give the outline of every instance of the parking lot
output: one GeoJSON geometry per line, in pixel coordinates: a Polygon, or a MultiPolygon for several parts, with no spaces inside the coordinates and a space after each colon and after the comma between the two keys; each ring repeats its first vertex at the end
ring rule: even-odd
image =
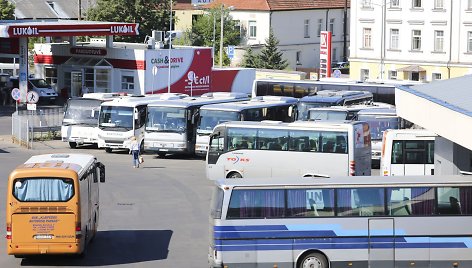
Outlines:
{"type": "MultiPolygon", "coordinates": [[[[8,134],[10,117],[5,111],[0,117],[1,130],[0,137],[0,171],[5,183],[0,184],[0,192],[5,193],[6,185],[7,176],[14,168],[35,154],[72,152],[93,154],[106,165],[107,182],[101,185],[100,194],[100,206],[99,233],[84,258],[59,257],[50,257],[31,259],[19,259],[6,255],[6,242],[0,243],[0,267],[34,266],[38,267],[61,266],[105,266],[114,265],[122,267],[205,267],[207,263],[208,235],[208,211],[212,183],[205,178],[204,160],[187,157],[170,157],[162,159],[149,155],[144,155],[145,162],[140,169],[133,169],[131,156],[125,152],[107,153],[102,150],[84,147],[76,150],[69,149],[68,144],[61,141],[34,142],[34,150],[28,150],[12,143],[8,134]]],[[[0,222],[5,223],[5,195],[0,200],[0,222]]]]}

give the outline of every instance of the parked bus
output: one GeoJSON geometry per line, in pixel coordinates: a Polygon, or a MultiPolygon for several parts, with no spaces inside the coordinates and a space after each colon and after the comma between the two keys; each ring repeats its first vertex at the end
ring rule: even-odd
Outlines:
{"type": "Polygon", "coordinates": [[[129,145],[133,136],[136,137],[142,152],[144,149],[144,132],[147,113],[147,105],[152,102],[164,99],[177,99],[189,96],[185,94],[175,93],[163,93],[163,94],[131,96],[127,98],[122,98],[101,103],[98,128],[98,148],[104,148],[109,154],[114,149],[129,149],[129,145]]]}
{"type": "Polygon", "coordinates": [[[105,168],[93,155],[79,154],[47,154],[33,156],[24,163],[13,170],[8,178],[6,216],[6,225],[7,253],[18,257],[29,255],[52,254],[83,254],[88,243],[93,239],[97,232],[99,217],[99,182],[105,182],[105,168]]]}
{"type": "Polygon", "coordinates": [[[290,97],[263,96],[254,98],[248,101],[218,104],[205,105],[201,107],[199,120],[197,124],[197,133],[195,153],[198,155],[202,156],[206,155],[208,148],[209,136],[212,132],[214,127],[218,124],[229,121],[256,121],[271,120],[287,122],[293,122],[296,115],[296,105],[298,99],[290,97]]]}
{"type": "Polygon", "coordinates": [[[103,102],[112,100],[122,96],[118,93],[87,93],[82,97],[69,99],[66,103],[64,109],[64,116],[61,128],[62,141],[69,143],[70,148],[75,148],[79,145],[89,144],[93,144],[97,145],[97,134],[100,106],[103,102]]]}
{"type": "Polygon", "coordinates": [[[210,267],[294,267],[299,268],[358,267],[381,268],[408,267],[472,267],[472,252],[470,228],[472,224],[472,181],[469,176],[458,175],[454,176],[424,176],[388,177],[373,176],[357,177],[309,178],[294,177],[278,179],[270,178],[217,181],[213,194],[210,211],[210,237],[208,258],[210,267]]]}
{"type": "Polygon", "coordinates": [[[380,165],[380,174],[387,176],[420,175],[434,175],[434,143],[437,135],[429,131],[422,129],[400,129],[398,130],[386,130],[383,134],[383,138],[380,165]]]}
{"type": "Polygon", "coordinates": [[[264,79],[256,79],[253,84],[252,97],[270,95],[277,96],[289,96],[299,98],[306,96],[313,95],[318,91],[327,90],[363,91],[367,91],[373,94],[374,101],[387,103],[395,105],[395,87],[398,85],[410,86],[418,83],[414,81],[397,81],[393,80],[385,81],[361,82],[357,81],[328,81],[306,80],[264,79]]]}
{"type": "Polygon", "coordinates": [[[340,106],[363,105],[369,105],[373,103],[373,98],[372,93],[365,91],[345,91],[327,90],[323,90],[318,92],[314,95],[305,96],[300,99],[298,103],[298,120],[308,120],[308,113],[309,109],[314,108],[321,107],[340,106]]]}
{"type": "Polygon", "coordinates": [[[273,122],[239,122],[233,121],[225,123],[216,126],[210,138],[206,169],[208,178],[212,180],[223,178],[257,177],[310,176],[358,176],[371,174],[371,152],[370,133],[368,124],[364,122],[343,121],[339,122],[317,122],[299,121],[291,123],[273,122]]]}
{"type": "Polygon", "coordinates": [[[148,105],[144,142],[144,150],[157,152],[160,157],[164,157],[168,153],[192,154],[195,152],[196,132],[197,123],[200,116],[200,107],[207,104],[224,103],[250,99],[246,93],[213,92],[215,93],[206,93],[199,97],[189,97],[176,100],[160,101],[148,105]]]}
{"type": "Polygon", "coordinates": [[[358,112],[362,110],[384,108],[394,108],[396,106],[384,103],[374,102],[370,104],[363,104],[344,106],[334,106],[324,107],[310,108],[308,111],[308,121],[327,120],[356,120],[358,112]]]}

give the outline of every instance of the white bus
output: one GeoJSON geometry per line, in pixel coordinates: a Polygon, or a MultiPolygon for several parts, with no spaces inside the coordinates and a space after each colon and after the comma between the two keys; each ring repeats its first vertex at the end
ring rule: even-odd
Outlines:
{"type": "Polygon", "coordinates": [[[256,121],[271,120],[287,122],[293,122],[296,114],[296,106],[298,99],[291,97],[262,96],[246,101],[219,104],[205,105],[201,107],[199,120],[197,124],[197,133],[195,153],[198,155],[202,156],[206,155],[208,148],[209,136],[212,132],[214,127],[218,124],[229,121],[256,121]]]}
{"type": "Polygon", "coordinates": [[[395,106],[390,104],[374,102],[370,104],[358,104],[346,106],[334,106],[324,107],[310,108],[308,111],[308,115],[307,120],[311,121],[324,120],[355,120],[359,111],[382,108],[395,108],[395,106]]]}
{"type": "Polygon", "coordinates": [[[207,154],[206,164],[207,177],[212,180],[223,178],[257,177],[310,176],[359,176],[371,174],[371,147],[369,125],[364,122],[343,121],[339,122],[320,122],[298,121],[291,123],[284,123],[275,121],[251,122],[239,122],[233,121],[225,123],[216,126],[210,138],[209,150],[207,154]]]}
{"type": "Polygon", "coordinates": [[[157,152],[160,157],[164,157],[168,153],[192,154],[195,152],[196,132],[197,123],[200,115],[199,109],[202,105],[220,103],[232,102],[249,99],[248,95],[244,93],[215,92],[203,94],[201,97],[189,97],[176,100],[159,101],[148,105],[148,111],[146,121],[144,144],[144,150],[157,152]]]}
{"type": "Polygon", "coordinates": [[[383,138],[380,165],[380,174],[387,176],[420,175],[434,175],[434,147],[435,139],[437,135],[429,131],[422,129],[401,129],[397,130],[388,130],[383,133],[383,138]]]}
{"type": "Polygon", "coordinates": [[[114,149],[129,149],[129,144],[131,141],[131,137],[135,136],[140,144],[141,151],[143,151],[144,145],[144,131],[147,112],[147,106],[149,103],[163,99],[176,99],[185,97],[189,95],[174,93],[163,93],[164,94],[130,96],[105,102],[101,104],[100,109],[99,121],[97,135],[99,148],[105,148],[105,151],[109,153],[114,149]]]}
{"type": "Polygon", "coordinates": [[[470,226],[472,226],[472,181],[469,176],[425,176],[387,177],[375,176],[355,177],[315,178],[273,178],[230,180],[217,180],[211,203],[210,217],[209,265],[214,268],[231,267],[264,267],[293,268],[363,267],[376,268],[415,267],[419,268],[472,267],[472,250],[470,226]]]}
{"type": "Polygon", "coordinates": [[[114,98],[123,97],[118,93],[87,93],[82,97],[69,99],[66,103],[64,109],[64,116],[61,128],[62,141],[69,143],[70,148],[75,148],[79,145],[89,144],[93,144],[97,145],[98,118],[101,104],[106,101],[113,100],[114,98]]]}

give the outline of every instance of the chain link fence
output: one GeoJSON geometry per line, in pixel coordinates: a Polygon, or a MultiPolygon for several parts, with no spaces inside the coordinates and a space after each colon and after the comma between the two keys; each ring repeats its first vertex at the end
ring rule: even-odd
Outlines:
{"type": "Polygon", "coordinates": [[[30,110],[23,110],[17,111],[12,114],[12,138],[13,142],[29,149],[33,149],[33,142],[35,141],[56,139],[61,137],[61,127],[64,113],[64,109],[62,107],[58,108],[41,108],[34,111],[30,110]]]}

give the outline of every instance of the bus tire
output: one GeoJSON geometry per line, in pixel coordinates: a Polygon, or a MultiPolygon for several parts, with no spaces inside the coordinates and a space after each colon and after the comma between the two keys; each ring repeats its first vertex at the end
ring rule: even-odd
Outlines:
{"type": "Polygon", "coordinates": [[[303,255],[298,263],[298,268],[328,268],[328,262],[326,258],[323,254],[316,252],[312,252],[307,254],[303,255]]]}
{"type": "Polygon", "coordinates": [[[140,148],[140,153],[143,154],[144,154],[145,150],[144,149],[144,140],[140,143],[140,146],[139,150],[140,148]]]}
{"type": "Polygon", "coordinates": [[[76,149],[77,147],[77,143],[75,142],[69,142],[69,145],[71,149],[76,149]]]}
{"type": "Polygon", "coordinates": [[[227,178],[237,179],[238,178],[242,178],[242,175],[238,172],[230,172],[227,176],[227,178]]]}
{"type": "Polygon", "coordinates": [[[160,158],[164,158],[166,155],[166,153],[164,152],[159,152],[157,153],[160,158]]]}
{"type": "Polygon", "coordinates": [[[112,149],[107,147],[106,149],[105,147],[105,152],[110,153],[112,152],[112,149]]]}

